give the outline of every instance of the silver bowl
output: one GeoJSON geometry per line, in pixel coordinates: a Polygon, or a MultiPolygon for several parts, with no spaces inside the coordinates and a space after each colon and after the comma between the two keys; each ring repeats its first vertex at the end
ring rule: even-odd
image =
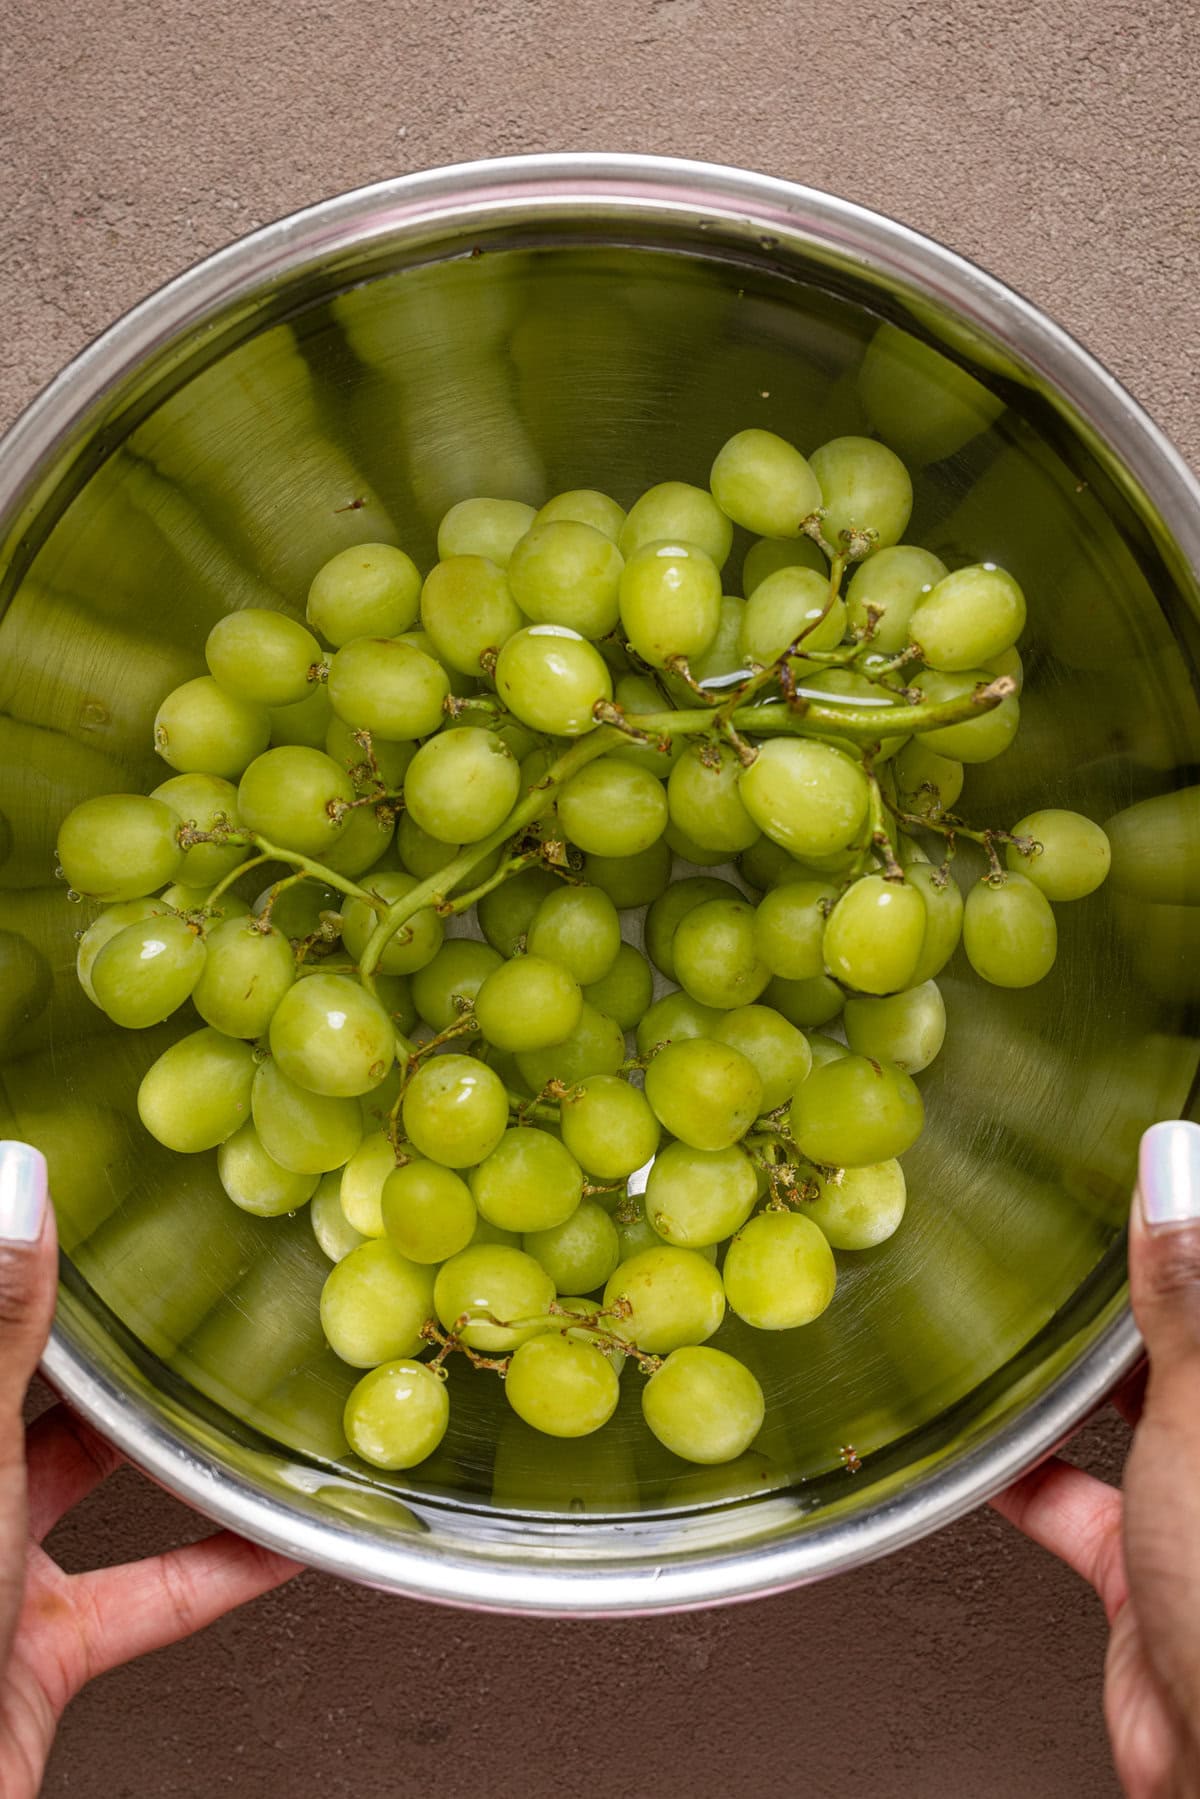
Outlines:
{"type": "Polygon", "coordinates": [[[757,422],[802,443],[878,425],[917,466],[913,541],[1012,566],[1032,600],[1025,724],[1018,746],[967,788],[975,811],[1007,824],[1037,803],[1073,804],[1101,818],[1184,784],[1200,732],[1194,691],[1200,491],[1174,451],[1113,378],[1033,306],[960,258],[891,221],[824,194],[728,168],[632,157],[520,158],[428,172],[334,199],[253,234],[169,284],[84,351],[19,421],[0,449],[0,1091],[0,1134],[30,1137],[50,1154],[64,1250],[59,1313],[44,1369],[63,1395],[153,1477],[215,1520],[320,1567],[385,1589],[473,1607],[577,1615],[624,1614],[752,1597],[856,1565],[910,1542],[974,1507],[1064,1439],[1138,1356],[1125,1293],[1124,1222],[1140,1129],[1189,1108],[1197,1062],[1193,913],[1125,874],[1095,899],[1062,909],[1059,967],[1027,994],[988,992],[951,967],[949,1049],[924,1081],[932,1124],[910,1160],[911,1213],[892,1245],[844,1260],[837,1302],[816,1326],[771,1339],[723,1327],[753,1360],[771,1404],[761,1444],[731,1470],[691,1470],[645,1440],[635,1382],[602,1437],[564,1449],[522,1431],[489,1381],[460,1382],[445,1448],[406,1479],[377,1476],[345,1455],[337,1418],[350,1377],[322,1344],[314,1306],[324,1268],[304,1220],[247,1221],[222,1200],[210,1159],[166,1157],[140,1133],[132,1103],[139,1072],[175,1032],[112,1031],[73,983],[77,912],[52,877],[56,822],[85,794],[154,783],[149,721],[164,690],[196,671],[212,620],[246,602],[300,609],[312,569],[347,542],[394,537],[427,561],[441,510],[473,491],[536,499],[571,484],[606,485],[625,501],[666,473],[699,480],[727,432],[757,422]],[[913,387],[885,421],[861,363],[880,322],[913,387]],[[914,341],[938,352],[911,370],[914,341]]]}

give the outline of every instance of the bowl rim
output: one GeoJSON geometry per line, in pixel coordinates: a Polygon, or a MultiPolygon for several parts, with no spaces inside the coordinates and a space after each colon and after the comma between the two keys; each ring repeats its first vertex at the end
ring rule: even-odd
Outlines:
{"type": "MultiPolygon", "coordinates": [[[[912,229],[851,201],[768,175],[695,160],[587,152],[479,160],[401,176],[324,200],[259,228],[181,273],[127,312],[62,368],[0,439],[0,518],[19,533],[47,465],[131,371],[215,313],[320,256],[385,240],[406,224],[458,224],[508,208],[619,207],[735,223],[858,258],[911,294],[936,300],[1020,360],[1063,398],[1144,489],[1192,571],[1200,568],[1200,485],[1170,441],[1104,366],[1030,301],[965,258],[912,229]]],[[[209,1462],[160,1414],[96,1367],[60,1312],[41,1366],[48,1380],[81,1414],[163,1487],[226,1527],[319,1568],[406,1595],[477,1609],[542,1615],[626,1616],[750,1599],[850,1568],[907,1545],[974,1509],[1058,1447],[1137,1362],[1142,1346],[1125,1298],[1076,1359],[1019,1413],[862,1517],[839,1520],[763,1546],[663,1562],[559,1562],[552,1553],[521,1565],[420,1548],[421,1539],[342,1528],[209,1462]]]]}

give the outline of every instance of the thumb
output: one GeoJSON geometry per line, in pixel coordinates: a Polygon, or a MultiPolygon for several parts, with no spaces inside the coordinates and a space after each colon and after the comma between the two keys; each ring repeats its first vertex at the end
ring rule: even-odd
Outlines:
{"type": "Polygon", "coordinates": [[[1189,1385],[1193,1404],[1200,1393],[1200,1125],[1178,1120],[1156,1124],[1144,1134],[1140,1147],[1138,1185],[1130,1231],[1130,1278],[1133,1309],[1149,1354],[1153,1382],[1175,1386],[1176,1380],[1189,1385]]]}

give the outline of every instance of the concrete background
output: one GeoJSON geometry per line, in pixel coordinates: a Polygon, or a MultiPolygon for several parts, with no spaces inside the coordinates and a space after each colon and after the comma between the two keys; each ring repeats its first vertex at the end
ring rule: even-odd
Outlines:
{"type": "MultiPolygon", "coordinates": [[[[738,162],[813,183],[882,209],[970,254],[1046,307],[1106,361],[1194,458],[1200,450],[1195,144],[1200,136],[1200,47],[1190,3],[1104,0],[755,0],[615,0],[587,9],[545,0],[381,4],[365,0],[9,0],[0,59],[0,424],[118,312],[194,259],[259,223],[326,194],[420,166],[506,152],[584,148],[656,151],[738,162]]],[[[856,1576],[740,1610],[621,1625],[489,1621],[402,1604],[312,1574],[191,1642],[106,1678],[76,1702],[65,1721],[45,1790],[56,1799],[192,1799],[263,1792],[540,1799],[585,1787],[613,1799],[704,1799],[722,1793],[1096,1799],[1114,1791],[1100,1715],[1103,1621],[1090,1593],[989,1515],[856,1576]]],[[[69,1567],[121,1560],[200,1533],[200,1521],[125,1470],[60,1528],[50,1544],[69,1567]]],[[[1093,1424],[1075,1448],[1087,1466],[1116,1475],[1125,1433],[1112,1421],[1093,1424]]]]}

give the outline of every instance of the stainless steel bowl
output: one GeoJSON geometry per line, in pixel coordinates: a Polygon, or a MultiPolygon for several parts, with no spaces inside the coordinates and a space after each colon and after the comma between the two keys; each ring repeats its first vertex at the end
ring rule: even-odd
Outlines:
{"type": "Polygon", "coordinates": [[[1101,818],[1185,784],[1200,732],[1194,689],[1200,492],[1174,451],[1110,376],[1035,308],[950,252],[858,206],[768,178],[694,163],[591,156],[523,158],[425,173],[332,200],[256,233],[179,278],[106,333],[49,387],[0,449],[0,1069],[2,1134],[27,1136],[50,1153],[64,1247],[59,1315],[45,1370],[70,1401],[157,1480],[216,1520],[337,1574],[429,1599],[514,1611],[608,1615],[750,1597],[863,1562],[935,1529],[983,1500],[1065,1437],[1137,1355],[1125,1294],[1123,1222],[1140,1128],[1189,1107],[1196,1068],[1194,918],[1155,887],[1154,852],[1095,899],[1061,910],[1062,950],[1056,973],[1026,994],[990,992],[950,970],[950,1047],[924,1081],[932,1124],[911,1162],[911,1214],[892,1245],[845,1261],[836,1305],[808,1330],[744,1344],[768,1390],[770,1418],[757,1452],[730,1470],[691,1470],[645,1442],[635,1382],[602,1438],[564,1449],[530,1437],[484,1380],[462,1382],[445,1450],[406,1480],[378,1477],[343,1456],[337,1417],[349,1377],[321,1343],[314,1305],[324,1269],[304,1219],[259,1223],[232,1213],[207,1158],[173,1159],[146,1142],[132,1109],[138,1074],[172,1032],[111,1031],[77,988],[70,968],[80,914],[53,879],[56,822],[87,793],[151,784],[150,718],[164,690],[196,671],[212,620],[245,602],[300,609],[312,569],[341,544],[393,536],[427,559],[442,508],[473,491],[536,499],[570,484],[607,485],[624,500],[666,473],[699,480],[728,431],[758,422],[806,445],[872,425],[858,368],[881,320],[945,356],[926,359],[886,430],[917,462],[913,540],[1013,567],[1031,598],[1029,677],[1020,745],[972,782],[975,812],[1009,823],[1035,803],[1075,804],[1101,818]]]}

